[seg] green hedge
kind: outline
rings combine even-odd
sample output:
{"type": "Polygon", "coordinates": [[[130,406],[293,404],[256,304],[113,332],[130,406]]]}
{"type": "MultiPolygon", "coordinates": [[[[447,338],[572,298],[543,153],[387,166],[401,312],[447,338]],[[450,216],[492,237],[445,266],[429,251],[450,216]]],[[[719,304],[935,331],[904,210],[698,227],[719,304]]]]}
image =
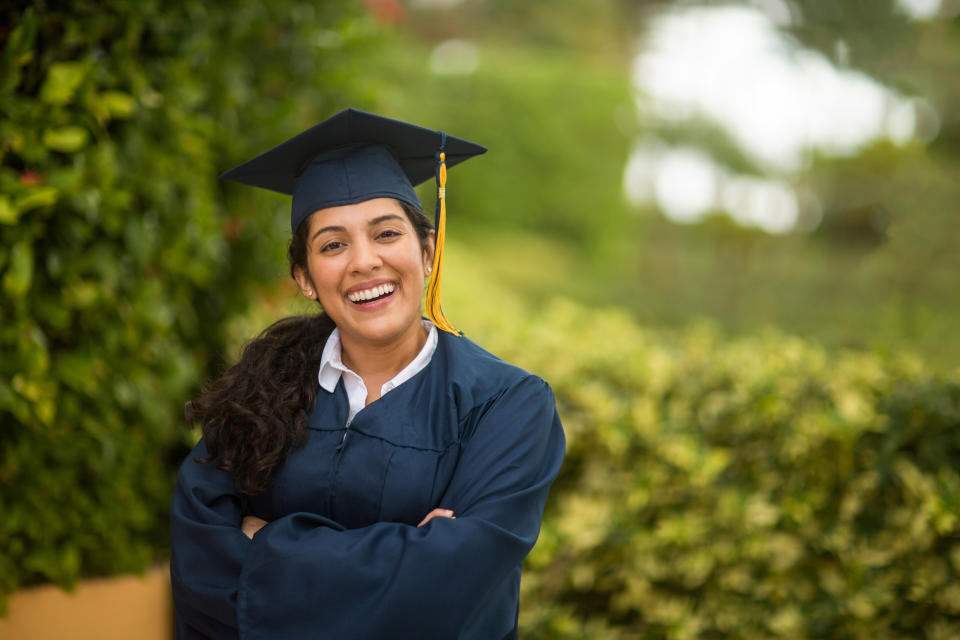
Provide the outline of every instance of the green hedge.
{"type": "Polygon", "coordinates": [[[175,460],[186,452],[182,408],[201,378],[223,366],[224,321],[240,312],[252,292],[282,271],[283,238],[288,236],[281,201],[222,189],[215,176],[234,162],[345,104],[366,103],[366,90],[351,73],[379,32],[360,6],[347,0],[320,3],[284,0],[221,3],[79,0],[70,3],[34,2],[0,9],[0,378],[0,597],[21,586],[47,581],[70,585],[77,577],[138,570],[167,556],[166,508],[172,486],[175,460]]]}
{"type": "MultiPolygon", "coordinates": [[[[559,300],[533,314],[502,303],[495,310],[472,303],[468,290],[453,299],[461,308],[450,315],[492,350],[545,376],[554,386],[568,436],[567,459],[552,495],[539,544],[529,559],[520,611],[526,638],[960,638],[960,377],[938,379],[925,373],[922,363],[904,357],[887,360],[865,353],[827,353],[817,345],[771,331],[761,337],[722,341],[707,325],[672,334],[644,331],[620,311],[587,310],[559,300]]],[[[473,301],[507,298],[501,293],[479,290],[473,301]]]]}

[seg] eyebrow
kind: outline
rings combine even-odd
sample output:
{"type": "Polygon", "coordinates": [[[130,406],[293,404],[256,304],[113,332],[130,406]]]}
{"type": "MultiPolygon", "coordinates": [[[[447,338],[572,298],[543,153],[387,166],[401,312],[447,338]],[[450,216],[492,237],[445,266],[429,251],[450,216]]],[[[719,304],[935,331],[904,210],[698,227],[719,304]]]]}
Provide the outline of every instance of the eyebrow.
{"type": "MultiPolygon", "coordinates": [[[[318,236],[327,232],[347,232],[344,226],[327,226],[319,229],[311,236],[310,240],[311,242],[318,236]]],[[[373,227],[385,221],[393,219],[402,219],[398,214],[386,214],[385,215],[379,216],[373,219],[368,223],[368,227],[373,227]]]]}

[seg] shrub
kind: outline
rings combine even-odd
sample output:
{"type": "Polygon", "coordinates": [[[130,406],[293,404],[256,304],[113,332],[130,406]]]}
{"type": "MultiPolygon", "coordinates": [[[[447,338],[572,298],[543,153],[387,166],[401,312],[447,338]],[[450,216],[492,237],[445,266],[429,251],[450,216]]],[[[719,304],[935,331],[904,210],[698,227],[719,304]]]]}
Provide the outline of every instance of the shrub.
{"type": "Polygon", "coordinates": [[[285,0],[218,3],[78,0],[70,3],[36,2],[0,9],[0,291],[0,513],[0,597],[20,586],[48,580],[67,585],[80,576],[135,571],[166,557],[166,514],[176,460],[185,453],[182,408],[203,375],[221,368],[225,321],[240,311],[251,290],[273,280],[280,269],[285,220],[246,214],[269,200],[237,201],[219,190],[217,171],[348,102],[364,102],[347,60],[358,61],[377,31],[356,3],[285,0]],[[242,126],[249,133],[240,139],[230,134],[242,126]]]}
{"type": "Polygon", "coordinates": [[[568,457],[551,497],[540,540],[529,559],[523,586],[521,622],[528,638],[957,638],[960,631],[960,378],[937,379],[908,357],[887,360],[865,353],[828,353],[816,345],[771,331],[759,337],[723,341],[706,325],[671,334],[644,331],[619,311],[585,309],[559,300],[514,323],[474,306],[472,332],[498,353],[543,375],[554,387],[568,436],[568,457]]]}

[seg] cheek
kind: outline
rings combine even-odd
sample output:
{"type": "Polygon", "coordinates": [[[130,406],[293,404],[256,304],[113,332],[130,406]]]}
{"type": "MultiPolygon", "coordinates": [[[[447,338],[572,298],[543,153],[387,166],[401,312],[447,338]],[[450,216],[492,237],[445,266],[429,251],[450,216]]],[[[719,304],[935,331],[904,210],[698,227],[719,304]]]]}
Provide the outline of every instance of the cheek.
{"type": "Polygon", "coordinates": [[[407,269],[412,275],[422,280],[425,274],[425,270],[429,265],[426,259],[426,255],[418,249],[415,253],[411,253],[407,259],[406,258],[407,269]]]}
{"type": "Polygon", "coordinates": [[[328,259],[318,259],[315,257],[308,258],[308,269],[311,280],[320,296],[337,295],[340,279],[341,270],[337,269],[336,264],[332,261],[328,259]]]}

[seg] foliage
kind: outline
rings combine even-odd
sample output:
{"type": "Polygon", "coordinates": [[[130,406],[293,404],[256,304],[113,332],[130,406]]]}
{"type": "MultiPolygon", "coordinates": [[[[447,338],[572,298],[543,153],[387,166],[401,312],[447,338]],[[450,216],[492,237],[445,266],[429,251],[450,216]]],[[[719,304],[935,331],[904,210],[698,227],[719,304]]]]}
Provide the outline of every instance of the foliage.
{"type": "MultiPolygon", "coordinates": [[[[416,24],[410,29],[434,29],[418,38],[405,32],[389,42],[392,53],[378,66],[383,108],[393,115],[477,141],[490,149],[486,154],[454,168],[449,175],[447,195],[452,227],[471,233],[493,229],[497,231],[532,230],[547,237],[573,242],[596,258],[619,249],[628,220],[622,193],[622,172],[628,156],[634,127],[633,104],[622,46],[606,27],[618,17],[611,0],[590,3],[566,1],[547,5],[516,3],[464,3],[458,30],[427,8],[416,24]],[[476,67],[453,72],[437,70],[447,54],[442,47],[451,40],[465,43],[476,55],[476,67]],[[585,12],[603,17],[588,30],[578,22],[585,12]]],[[[419,192],[426,208],[431,209],[436,188],[431,183],[419,192]]]]}
{"type": "Polygon", "coordinates": [[[865,352],[828,353],[816,345],[772,331],[750,339],[722,340],[708,324],[677,332],[655,332],[640,328],[621,311],[586,309],[559,299],[533,314],[474,282],[450,296],[451,316],[493,351],[544,376],[554,387],[568,437],[567,459],[551,497],[540,540],[529,560],[522,592],[521,623],[529,638],[766,638],[770,637],[951,638],[960,635],[960,376],[941,380],[926,374],[918,361],[903,357],[891,361],[865,352]],[[489,310],[475,300],[502,300],[489,310]]]}
{"type": "Polygon", "coordinates": [[[1,9],[0,128],[0,418],[0,596],[20,586],[46,580],[68,585],[78,577],[138,570],[166,556],[166,516],[175,460],[183,455],[182,406],[202,377],[221,366],[223,320],[243,310],[251,289],[272,281],[278,270],[284,220],[246,214],[261,201],[240,202],[219,192],[217,171],[345,101],[362,101],[363,89],[349,74],[377,30],[351,2],[274,1],[267,8],[252,0],[226,4],[87,0],[68,3],[37,2],[1,9]],[[240,142],[234,131],[249,130],[240,142]]]}

